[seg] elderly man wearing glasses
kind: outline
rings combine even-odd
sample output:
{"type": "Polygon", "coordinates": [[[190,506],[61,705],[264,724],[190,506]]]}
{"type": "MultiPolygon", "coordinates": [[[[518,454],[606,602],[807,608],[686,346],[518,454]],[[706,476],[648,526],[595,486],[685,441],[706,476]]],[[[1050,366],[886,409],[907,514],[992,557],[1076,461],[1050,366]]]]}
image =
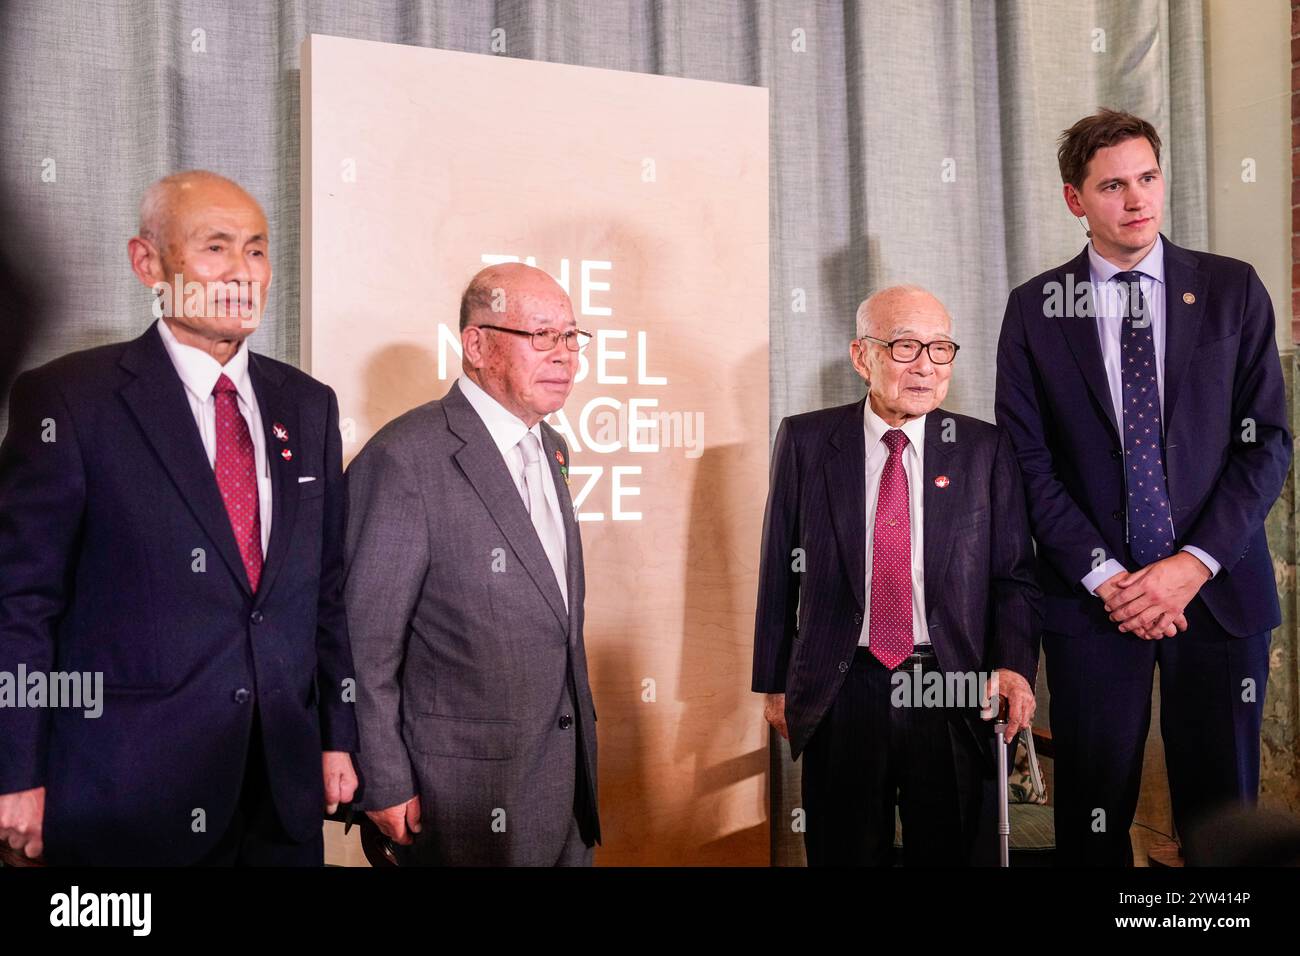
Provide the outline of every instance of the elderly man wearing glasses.
{"type": "Polygon", "coordinates": [[[583,638],[584,573],[579,532],[566,482],[568,448],[543,417],[561,408],[573,387],[580,349],[591,336],[576,328],[570,298],[541,270],[515,263],[487,267],[472,279],[461,300],[462,376],[443,399],[415,408],[379,430],[348,469],[349,507],[346,542],[348,619],[358,682],[357,704],[365,810],[387,839],[394,862],[404,865],[589,865],[600,835],[596,793],[596,716],[589,686],[583,638]]]}
{"type": "Polygon", "coordinates": [[[781,423],[775,442],[762,545],[752,689],[766,695],[765,716],[803,762],[802,785],[805,843],[809,865],[889,865],[893,858],[896,804],[902,819],[904,865],[953,865],[993,862],[994,752],[987,720],[998,695],[1009,699],[1008,740],[1033,719],[1040,611],[1022,481],[1008,437],[991,424],[942,409],[958,349],[947,310],[934,296],[914,286],[884,288],[861,304],[849,351],[853,366],[867,383],[867,395],[857,403],[789,417],[781,423]]]}

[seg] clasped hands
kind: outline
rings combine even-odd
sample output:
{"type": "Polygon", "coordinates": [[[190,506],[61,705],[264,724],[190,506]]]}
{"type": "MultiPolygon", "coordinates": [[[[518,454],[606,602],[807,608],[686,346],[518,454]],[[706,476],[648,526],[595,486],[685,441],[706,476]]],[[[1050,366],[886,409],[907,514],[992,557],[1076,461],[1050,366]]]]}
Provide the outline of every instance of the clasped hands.
{"type": "Polygon", "coordinates": [[[1158,640],[1186,630],[1188,625],[1184,613],[1185,608],[1201,587],[1211,576],[1209,568],[1190,552],[1181,551],[1130,573],[1126,571],[1113,576],[1097,587],[1095,594],[1103,601],[1106,611],[1122,633],[1132,633],[1145,640],[1158,640]]]}

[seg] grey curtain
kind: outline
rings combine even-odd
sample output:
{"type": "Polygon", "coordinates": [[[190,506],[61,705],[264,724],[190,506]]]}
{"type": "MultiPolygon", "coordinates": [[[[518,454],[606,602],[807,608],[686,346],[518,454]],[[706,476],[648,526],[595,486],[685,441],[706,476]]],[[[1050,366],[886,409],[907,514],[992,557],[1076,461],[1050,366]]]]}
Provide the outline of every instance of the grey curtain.
{"type": "MultiPolygon", "coordinates": [[[[1063,205],[1055,163],[1055,137],[1076,118],[1106,104],[1150,117],[1167,143],[1163,159],[1171,186],[1167,228],[1176,243],[1207,246],[1202,10],[1200,0],[873,0],[854,3],[762,0],[613,0],[417,2],[213,2],[148,0],[56,3],[10,0],[0,13],[0,182],[8,209],[4,232],[21,266],[48,296],[49,323],[24,362],[32,366],[62,353],[135,335],[150,321],[147,292],[129,273],[125,250],[142,188],[168,171],[206,167],[236,178],[263,202],[270,219],[275,280],[254,349],[293,362],[298,358],[299,124],[298,45],[311,32],[488,54],[497,28],[507,56],[769,87],[771,91],[771,386],[770,419],[860,397],[861,387],[846,359],[856,305],[873,288],[902,280],[928,286],[949,305],[963,349],[948,404],[956,410],[990,418],[995,340],[1009,287],[1076,253],[1085,239],[1063,205]]],[[[773,748],[773,853],[777,863],[799,862],[803,849],[788,825],[798,795],[797,774],[782,743],[773,748]]]]}

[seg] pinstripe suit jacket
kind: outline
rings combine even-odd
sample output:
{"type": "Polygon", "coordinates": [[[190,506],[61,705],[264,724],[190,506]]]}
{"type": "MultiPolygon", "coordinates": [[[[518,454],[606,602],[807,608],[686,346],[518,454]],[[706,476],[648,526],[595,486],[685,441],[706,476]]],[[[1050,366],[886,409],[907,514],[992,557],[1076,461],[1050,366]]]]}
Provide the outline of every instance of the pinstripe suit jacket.
{"type": "MultiPolygon", "coordinates": [[[[865,472],[864,401],[783,419],[775,442],[761,553],[752,690],[786,695],[786,723],[794,758],[798,758],[838,693],[859,641],[865,606],[865,472]],[[804,562],[793,560],[798,548],[803,549],[804,562]]],[[[1040,615],[1038,590],[1022,481],[1008,437],[992,424],[937,408],[926,417],[923,489],[925,616],[938,661],[944,671],[965,673],[1010,668],[1034,682],[1038,656],[1040,615]]],[[[981,750],[988,751],[987,734],[971,729],[981,750]]]]}

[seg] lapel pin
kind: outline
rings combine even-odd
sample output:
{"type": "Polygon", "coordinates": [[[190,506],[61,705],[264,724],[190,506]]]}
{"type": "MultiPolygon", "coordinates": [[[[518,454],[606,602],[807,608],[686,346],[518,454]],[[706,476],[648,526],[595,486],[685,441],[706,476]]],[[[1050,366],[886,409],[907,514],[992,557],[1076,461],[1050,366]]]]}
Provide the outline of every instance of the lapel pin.
{"type": "Polygon", "coordinates": [[[281,457],[286,461],[291,461],[293,456],[292,455],[292,451],[288,448],[284,448],[281,453],[281,457]]]}
{"type": "Polygon", "coordinates": [[[945,475],[939,475],[934,480],[935,486],[941,489],[946,488],[950,482],[949,478],[945,475]]]}
{"type": "Polygon", "coordinates": [[[569,476],[568,469],[563,452],[558,449],[555,452],[555,457],[559,466],[562,477],[567,485],[569,482],[569,476]]]}
{"type": "Polygon", "coordinates": [[[287,442],[289,436],[287,431],[281,423],[277,422],[273,424],[272,429],[274,436],[282,442],[287,442]]]}
{"type": "Polygon", "coordinates": [[[1185,292],[1182,297],[1184,303],[1190,305],[1195,303],[1196,299],[1195,295],[1190,292],[1185,292]]]}

